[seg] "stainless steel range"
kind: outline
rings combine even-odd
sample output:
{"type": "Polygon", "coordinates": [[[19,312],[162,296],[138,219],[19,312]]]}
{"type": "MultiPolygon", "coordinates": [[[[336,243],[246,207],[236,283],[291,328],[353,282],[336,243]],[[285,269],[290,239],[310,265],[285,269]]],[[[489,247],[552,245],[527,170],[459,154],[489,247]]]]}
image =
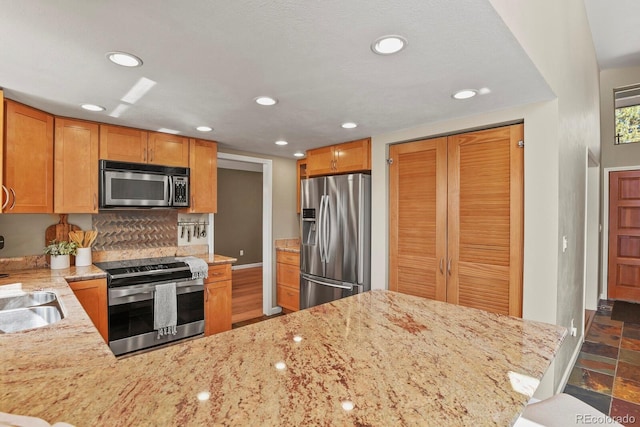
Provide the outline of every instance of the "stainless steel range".
{"type": "Polygon", "coordinates": [[[187,264],[172,257],[165,257],[98,263],[94,264],[107,273],[108,301],[108,323],[109,345],[115,356],[168,343],[174,341],[202,334],[204,330],[204,279],[193,280],[191,270],[187,264]],[[154,301],[156,285],[175,283],[177,303],[177,334],[159,335],[154,329],[154,301]]]}

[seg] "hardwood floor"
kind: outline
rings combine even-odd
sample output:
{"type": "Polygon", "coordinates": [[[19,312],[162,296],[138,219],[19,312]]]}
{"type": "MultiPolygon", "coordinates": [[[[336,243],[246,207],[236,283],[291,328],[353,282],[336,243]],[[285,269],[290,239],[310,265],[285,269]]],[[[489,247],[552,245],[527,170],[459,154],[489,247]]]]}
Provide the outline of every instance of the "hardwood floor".
{"type": "Polygon", "coordinates": [[[242,322],[251,319],[257,318],[263,315],[262,304],[262,266],[249,268],[232,270],[232,323],[242,322]]]}

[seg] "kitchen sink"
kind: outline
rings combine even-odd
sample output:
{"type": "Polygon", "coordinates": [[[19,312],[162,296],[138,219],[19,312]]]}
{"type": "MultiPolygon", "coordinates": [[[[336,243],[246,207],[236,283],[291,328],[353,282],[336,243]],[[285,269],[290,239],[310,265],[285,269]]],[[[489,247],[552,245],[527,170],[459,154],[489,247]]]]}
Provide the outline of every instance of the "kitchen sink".
{"type": "Polygon", "coordinates": [[[57,306],[40,306],[0,311],[0,333],[11,333],[46,326],[57,322],[63,318],[60,308],[57,306]]]}
{"type": "Polygon", "coordinates": [[[47,291],[36,291],[34,292],[6,297],[0,297],[0,311],[38,306],[56,301],[57,297],[55,293],[47,291]]]}

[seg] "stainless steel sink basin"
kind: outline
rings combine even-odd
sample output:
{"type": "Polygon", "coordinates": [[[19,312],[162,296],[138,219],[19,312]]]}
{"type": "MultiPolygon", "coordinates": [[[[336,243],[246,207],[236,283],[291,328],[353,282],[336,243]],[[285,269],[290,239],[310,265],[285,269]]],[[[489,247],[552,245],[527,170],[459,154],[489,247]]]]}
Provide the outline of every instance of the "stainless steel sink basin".
{"type": "Polygon", "coordinates": [[[63,317],[62,313],[58,306],[54,305],[52,306],[39,306],[27,308],[22,308],[0,311],[0,333],[11,333],[46,326],[54,323],[60,321],[63,317]]]}
{"type": "Polygon", "coordinates": [[[0,297],[0,311],[21,308],[26,308],[46,304],[54,301],[58,298],[55,293],[47,291],[34,291],[26,294],[6,297],[0,297]]]}

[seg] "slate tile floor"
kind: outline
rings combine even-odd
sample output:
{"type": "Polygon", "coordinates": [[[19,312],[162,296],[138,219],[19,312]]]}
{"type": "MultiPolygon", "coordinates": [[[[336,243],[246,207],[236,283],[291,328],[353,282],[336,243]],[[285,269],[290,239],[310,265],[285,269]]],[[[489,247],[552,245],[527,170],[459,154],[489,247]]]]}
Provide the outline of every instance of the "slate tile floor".
{"type": "Polygon", "coordinates": [[[606,414],[613,416],[632,415],[640,426],[640,324],[616,321],[611,319],[612,301],[601,301],[581,349],[580,354],[572,371],[564,392],[574,396],[606,414]]]}

